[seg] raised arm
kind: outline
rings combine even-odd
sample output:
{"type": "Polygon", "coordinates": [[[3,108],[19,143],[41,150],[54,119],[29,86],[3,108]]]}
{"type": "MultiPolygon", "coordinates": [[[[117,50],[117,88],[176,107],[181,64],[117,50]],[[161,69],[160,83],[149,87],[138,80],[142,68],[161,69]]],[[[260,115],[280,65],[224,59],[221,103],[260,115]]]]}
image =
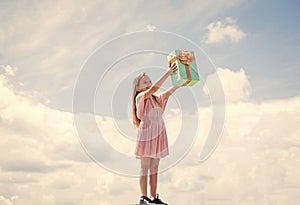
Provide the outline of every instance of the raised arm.
{"type": "Polygon", "coordinates": [[[179,87],[180,89],[180,86],[173,86],[175,87],[171,87],[171,88],[167,90],[167,97],[168,97],[174,93],[179,87]]]}
{"type": "MultiPolygon", "coordinates": [[[[145,97],[146,98],[148,98],[157,91],[169,76],[174,73],[177,69],[176,64],[173,64],[166,73],[164,73],[162,77],[153,85],[151,87],[147,92],[146,90],[145,97]]],[[[174,89],[173,93],[175,91],[174,89]]]]}
{"type": "Polygon", "coordinates": [[[167,93],[168,97],[171,95],[179,88],[187,85],[187,82],[185,83],[184,84],[180,86],[176,86],[172,87],[168,90],[167,89],[167,93]]]}

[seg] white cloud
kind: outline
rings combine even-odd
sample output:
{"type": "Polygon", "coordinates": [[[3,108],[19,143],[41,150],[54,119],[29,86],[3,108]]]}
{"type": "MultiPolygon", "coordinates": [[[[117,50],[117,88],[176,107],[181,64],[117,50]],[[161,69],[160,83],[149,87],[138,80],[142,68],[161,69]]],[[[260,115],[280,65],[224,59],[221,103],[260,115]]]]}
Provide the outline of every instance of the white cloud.
{"type": "Polygon", "coordinates": [[[15,204],[17,197],[13,197],[9,199],[4,197],[5,196],[0,196],[0,204],[3,205],[11,205],[15,204]]]}
{"type": "MultiPolygon", "coordinates": [[[[213,74],[207,77],[206,82],[206,84],[210,86],[214,86],[215,80],[214,81],[215,77],[216,74],[219,78],[224,92],[225,98],[227,103],[241,101],[249,99],[249,98],[251,94],[251,86],[249,81],[244,70],[244,69],[241,68],[240,70],[236,72],[231,70],[227,68],[222,68],[218,67],[216,73],[213,74]]],[[[203,91],[207,94],[209,94],[209,93],[206,86],[203,91]]]]}
{"type": "MultiPolygon", "coordinates": [[[[84,202],[97,205],[100,199],[105,204],[110,204],[111,193],[123,196],[126,192],[127,185],[125,182],[116,186],[118,177],[99,167],[86,155],[76,138],[73,126],[72,115],[71,113],[61,111],[53,109],[39,102],[29,92],[17,92],[11,84],[11,82],[4,75],[0,75],[0,130],[1,134],[0,149],[0,190],[3,190],[0,197],[0,202],[6,204],[13,204],[13,200],[21,204],[41,204],[50,205],[58,203],[62,204],[77,203],[84,204],[84,202]],[[91,194],[90,187],[96,187],[91,194]],[[7,196],[16,196],[13,198],[7,198],[7,196]]],[[[138,192],[138,190],[131,189],[130,192],[138,192]]],[[[104,149],[97,152],[104,152],[104,149]]]]}
{"type": "MultiPolygon", "coordinates": [[[[214,153],[208,160],[200,164],[197,160],[198,155],[209,130],[211,125],[210,120],[212,116],[211,108],[199,108],[201,128],[198,139],[188,156],[180,163],[168,172],[162,175],[162,183],[166,184],[163,190],[167,192],[171,188],[173,192],[178,191],[183,201],[191,203],[194,201],[199,201],[204,204],[265,204],[274,203],[278,201],[282,204],[294,203],[300,186],[300,177],[295,173],[300,170],[300,138],[299,140],[300,129],[298,125],[300,122],[300,97],[296,97],[288,99],[266,101],[258,103],[249,98],[248,89],[251,89],[248,79],[243,70],[236,72],[225,69],[217,68],[222,82],[229,82],[230,85],[225,85],[225,96],[234,92],[238,93],[238,97],[227,101],[226,112],[225,130],[221,141],[214,153]],[[236,86],[239,90],[231,89],[236,86]]],[[[172,200],[168,203],[177,203],[172,200]]]]}
{"type": "Polygon", "coordinates": [[[147,25],[147,29],[148,31],[152,31],[156,30],[157,27],[153,25],[149,24],[151,25],[147,25]]]}
{"type": "Polygon", "coordinates": [[[80,161],[88,161],[84,155],[80,146],[75,143],[76,137],[73,127],[72,120],[72,114],[50,108],[39,102],[29,93],[24,92],[20,93],[15,92],[9,81],[4,76],[0,76],[0,114],[1,124],[0,129],[3,136],[0,144],[1,148],[0,163],[2,170],[10,172],[19,172],[17,171],[28,172],[45,173],[50,172],[70,166],[75,162],[80,161]]]}
{"type": "MultiPolygon", "coordinates": [[[[178,191],[177,195],[180,195],[182,200],[191,201],[200,200],[204,203],[221,204],[268,204],[278,201],[282,204],[292,203],[297,197],[297,191],[299,194],[300,178],[296,173],[300,170],[300,141],[299,137],[300,129],[298,125],[300,122],[300,97],[296,97],[288,99],[268,101],[259,103],[252,102],[236,102],[227,104],[227,111],[224,136],[212,156],[206,161],[202,163],[197,163],[197,155],[199,152],[210,126],[209,120],[212,114],[209,108],[198,108],[201,115],[201,131],[197,141],[190,153],[183,161],[162,176],[163,191],[167,192],[171,188],[172,192],[178,191]]],[[[169,203],[175,203],[175,200],[169,200],[169,203]]]]}
{"type": "Polygon", "coordinates": [[[13,67],[9,65],[5,65],[7,66],[0,66],[3,67],[6,75],[11,76],[15,76],[17,68],[13,67]]]}
{"type": "Polygon", "coordinates": [[[207,27],[208,31],[208,32],[205,37],[204,36],[203,42],[207,44],[214,44],[228,42],[237,43],[239,42],[246,37],[246,35],[236,24],[236,20],[235,20],[230,17],[229,17],[225,19],[225,23],[224,23],[220,21],[210,23],[207,27]]]}

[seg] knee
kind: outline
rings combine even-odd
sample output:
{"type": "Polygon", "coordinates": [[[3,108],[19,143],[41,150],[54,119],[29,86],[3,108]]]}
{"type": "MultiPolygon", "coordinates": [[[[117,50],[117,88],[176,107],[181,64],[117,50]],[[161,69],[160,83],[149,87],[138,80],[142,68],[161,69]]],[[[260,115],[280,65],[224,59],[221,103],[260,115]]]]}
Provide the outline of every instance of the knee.
{"type": "Polygon", "coordinates": [[[140,171],[140,176],[147,176],[148,174],[148,170],[150,170],[142,167],[140,171]]]}
{"type": "Polygon", "coordinates": [[[143,164],[142,166],[141,164],[140,175],[141,176],[147,176],[150,168],[149,165],[145,164],[143,164]]]}
{"type": "Polygon", "coordinates": [[[156,174],[158,171],[159,164],[154,164],[150,166],[150,174],[156,174]]]}

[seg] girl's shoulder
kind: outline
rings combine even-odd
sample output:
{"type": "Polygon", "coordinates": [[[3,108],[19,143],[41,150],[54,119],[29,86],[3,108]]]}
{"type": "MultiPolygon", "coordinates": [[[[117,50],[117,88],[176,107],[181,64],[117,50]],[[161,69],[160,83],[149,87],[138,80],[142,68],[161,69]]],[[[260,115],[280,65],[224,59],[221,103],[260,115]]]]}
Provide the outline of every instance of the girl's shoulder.
{"type": "Polygon", "coordinates": [[[145,95],[146,92],[144,91],[140,92],[139,91],[137,95],[136,96],[137,98],[141,96],[145,95]]]}
{"type": "Polygon", "coordinates": [[[136,101],[138,102],[142,99],[144,99],[144,95],[147,93],[144,91],[140,92],[136,95],[136,101]]]}

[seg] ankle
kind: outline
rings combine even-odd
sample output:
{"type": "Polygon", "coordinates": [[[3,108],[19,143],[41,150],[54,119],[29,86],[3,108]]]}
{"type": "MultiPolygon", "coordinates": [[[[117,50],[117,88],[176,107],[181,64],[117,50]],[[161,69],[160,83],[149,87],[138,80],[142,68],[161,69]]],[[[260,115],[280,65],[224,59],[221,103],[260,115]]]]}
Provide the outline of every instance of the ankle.
{"type": "Polygon", "coordinates": [[[159,198],[159,194],[153,194],[155,195],[150,195],[152,199],[159,198]]]}

